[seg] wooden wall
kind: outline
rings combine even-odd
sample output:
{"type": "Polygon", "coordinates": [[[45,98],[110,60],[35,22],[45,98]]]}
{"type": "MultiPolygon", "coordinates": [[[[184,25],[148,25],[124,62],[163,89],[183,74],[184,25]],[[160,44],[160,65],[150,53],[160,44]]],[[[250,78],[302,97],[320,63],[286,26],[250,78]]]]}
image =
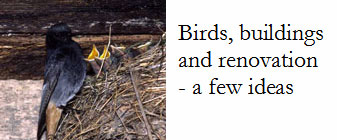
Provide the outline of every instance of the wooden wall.
{"type": "Polygon", "coordinates": [[[43,34],[49,26],[58,22],[64,22],[69,23],[75,34],[107,34],[108,32],[107,27],[112,24],[112,34],[161,34],[165,27],[166,17],[165,0],[2,0],[0,3],[0,34],[43,34]]]}
{"type": "Polygon", "coordinates": [[[43,75],[45,57],[44,40],[46,30],[52,25],[59,22],[64,22],[69,24],[75,34],[74,39],[79,42],[86,56],[89,52],[92,44],[100,45],[107,44],[108,40],[109,25],[112,24],[113,43],[130,44],[137,42],[142,42],[151,39],[158,39],[161,34],[166,31],[166,9],[165,0],[0,0],[0,80],[9,79],[41,79],[43,75]]]}

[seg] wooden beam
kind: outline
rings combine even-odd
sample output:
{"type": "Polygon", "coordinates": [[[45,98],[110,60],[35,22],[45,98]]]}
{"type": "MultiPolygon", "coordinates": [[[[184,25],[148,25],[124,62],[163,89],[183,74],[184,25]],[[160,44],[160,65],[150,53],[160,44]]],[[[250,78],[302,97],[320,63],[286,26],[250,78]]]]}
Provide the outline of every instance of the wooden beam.
{"type": "MultiPolygon", "coordinates": [[[[28,35],[24,36],[20,36],[0,37],[0,80],[13,79],[23,80],[30,79],[38,80],[43,78],[43,75],[46,56],[45,47],[45,36],[39,35],[28,35]]],[[[85,57],[87,57],[90,51],[93,44],[95,44],[99,50],[103,50],[104,45],[108,44],[108,35],[96,35],[84,36],[82,35],[73,37],[73,39],[79,43],[84,53],[85,57]]],[[[111,39],[113,44],[129,46],[130,45],[143,42],[144,43],[152,39],[155,41],[160,39],[160,35],[114,35],[111,39]]]]}
{"type": "Polygon", "coordinates": [[[60,22],[64,22],[69,24],[75,34],[90,35],[97,35],[108,34],[108,28],[111,23],[112,26],[112,34],[116,35],[117,34],[162,34],[166,27],[165,23],[166,21],[166,8],[165,0],[103,0],[99,1],[91,0],[69,0],[65,1],[55,0],[36,0],[33,2],[25,0],[5,0],[0,3],[0,34],[10,35],[13,34],[43,34],[46,32],[47,28],[56,23],[60,22]]]}

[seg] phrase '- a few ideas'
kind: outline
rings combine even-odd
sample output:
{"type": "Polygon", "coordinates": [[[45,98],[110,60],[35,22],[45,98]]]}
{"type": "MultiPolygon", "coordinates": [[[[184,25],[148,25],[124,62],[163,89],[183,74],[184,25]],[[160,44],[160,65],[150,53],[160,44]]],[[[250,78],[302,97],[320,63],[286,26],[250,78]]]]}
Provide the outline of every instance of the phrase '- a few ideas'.
{"type": "MultiPolygon", "coordinates": [[[[276,84],[267,82],[266,78],[261,78],[257,84],[253,84],[253,83],[248,85],[249,89],[248,95],[249,94],[273,94],[277,95],[288,94],[293,94],[294,90],[293,89],[293,84],[284,84],[280,83],[276,84]]],[[[210,86],[210,90],[208,94],[239,94],[242,86],[244,85],[242,84],[226,84],[222,82],[219,78],[211,78],[209,86],[210,86]]],[[[193,89],[193,94],[203,94],[203,92],[200,84],[194,84],[193,89]]],[[[253,81],[253,78],[250,78],[250,81],[253,81]]],[[[186,90],[184,89],[179,89],[182,90],[186,90]]]]}

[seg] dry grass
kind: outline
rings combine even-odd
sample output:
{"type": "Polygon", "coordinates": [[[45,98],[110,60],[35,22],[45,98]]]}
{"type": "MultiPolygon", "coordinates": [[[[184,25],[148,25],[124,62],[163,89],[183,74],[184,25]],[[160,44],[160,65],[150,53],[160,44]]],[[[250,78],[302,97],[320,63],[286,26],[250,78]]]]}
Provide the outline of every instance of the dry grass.
{"type": "Polygon", "coordinates": [[[109,71],[101,74],[97,79],[96,76],[88,76],[81,91],[74,100],[69,103],[70,109],[66,109],[65,114],[55,138],[62,140],[82,140],[93,139],[97,140],[108,139],[124,139],[129,140],[134,139],[138,140],[149,139],[153,139],[166,140],[166,66],[165,49],[166,45],[165,40],[158,44],[152,47],[145,52],[131,59],[123,61],[109,71]]]}

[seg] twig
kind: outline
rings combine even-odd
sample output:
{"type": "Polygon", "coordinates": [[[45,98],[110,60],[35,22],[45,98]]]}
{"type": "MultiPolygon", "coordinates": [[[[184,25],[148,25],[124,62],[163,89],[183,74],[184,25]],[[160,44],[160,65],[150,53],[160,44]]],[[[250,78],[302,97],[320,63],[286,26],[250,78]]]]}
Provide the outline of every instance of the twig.
{"type": "Polygon", "coordinates": [[[74,137],[76,138],[84,134],[99,128],[101,126],[95,126],[97,127],[89,128],[87,129],[78,134],[77,133],[74,137]]]}
{"type": "MultiPolygon", "coordinates": [[[[97,79],[98,78],[102,70],[106,57],[106,55],[109,53],[105,53],[104,56],[100,69],[97,75],[97,79]]],[[[112,26],[110,23],[109,32],[109,39],[107,48],[107,52],[108,52],[110,47],[109,48],[111,41],[111,26],[112,26]]]]}
{"type": "MultiPolygon", "coordinates": [[[[77,113],[75,111],[74,115],[77,120],[78,120],[80,127],[80,132],[84,131],[83,130],[82,123],[77,113]]],[[[83,139],[82,135],[81,137],[81,140],[83,139]]]]}
{"type": "MultiPolygon", "coordinates": [[[[160,51],[161,49],[161,56],[163,57],[160,57],[160,64],[159,62],[160,65],[158,69],[159,74],[160,72],[163,66],[163,63],[165,59],[164,60],[165,56],[165,47],[166,46],[162,45],[160,51]]],[[[162,38],[160,38],[160,40],[159,44],[156,45],[159,45],[160,43],[162,38]]],[[[157,78],[159,78],[159,75],[158,76],[157,78]]]]}
{"type": "Polygon", "coordinates": [[[104,107],[105,107],[108,102],[110,102],[110,101],[113,97],[115,95],[110,95],[112,96],[108,98],[110,99],[106,100],[106,101],[98,111],[101,112],[104,107]]]}
{"type": "Polygon", "coordinates": [[[66,140],[70,135],[74,133],[74,132],[77,128],[79,125],[80,124],[76,124],[76,126],[67,134],[66,135],[62,140],[66,140]]]}
{"type": "Polygon", "coordinates": [[[161,138],[161,136],[159,134],[155,133],[155,134],[159,140],[163,140],[163,138],[161,138]]]}
{"type": "Polygon", "coordinates": [[[69,113],[68,112],[62,120],[59,126],[58,127],[57,132],[59,132],[59,130],[60,130],[62,125],[63,125],[64,120],[68,117],[69,113]]]}
{"type": "Polygon", "coordinates": [[[144,104],[151,102],[154,100],[159,99],[161,99],[167,95],[164,94],[159,96],[158,96],[150,99],[146,101],[144,101],[144,104]]]}
{"type": "Polygon", "coordinates": [[[156,25],[157,27],[164,35],[165,31],[162,29],[161,28],[157,23],[156,25]]]}
{"type": "MultiPolygon", "coordinates": [[[[115,112],[116,116],[118,117],[122,124],[126,132],[129,133],[129,131],[126,126],[124,122],[121,118],[117,112],[115,112]]],[[[126,112],[126,111],[125,110],[125,112],[126,112]]]]}
{"type": "Polygon", "coordinates": [[[152,134],[150,125],[149,125],[145,112],[141,101],[140,98],[136,84],[134,80],[135,80],[133,76],[133,72],[132,72],[131,68],[129,68],[131,79],[133,86],[136,96],[140,109],[142,115],[144,120],[147,131],[147,132],[149,139],[149,140],[153,140],[152,135],[150,134],[152,134]]]}

